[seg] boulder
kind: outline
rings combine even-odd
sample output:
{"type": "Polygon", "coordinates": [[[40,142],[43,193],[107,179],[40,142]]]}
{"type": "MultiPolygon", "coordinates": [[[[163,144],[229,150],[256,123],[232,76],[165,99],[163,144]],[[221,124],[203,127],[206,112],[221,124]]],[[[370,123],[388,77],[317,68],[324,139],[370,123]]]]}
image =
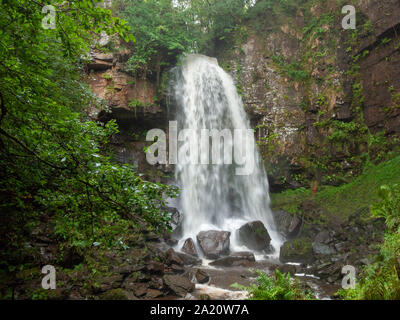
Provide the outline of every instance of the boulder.
{"type": "Polygon", "coordinates": [[[197,269],[194,275],[195,276],[198,283],[202,284],[207,283],[210,279],[209,275],[203,270],[201,269],[197,269]]]}
{"type": "Polygon", "coordinates": [[[236,253],[231,253],[229,256],[220,258],[210,263],[210,265],[215,266],[223,267],[242,266],[251,266],[255,261],[255,257],[253,253],[249,252],[234,252],[236,253]]]}
{"type": "Polygon", "coordinates": [[[188,254],[180,252],[176,252],[177,255],[181,260],[185,266],[197,265],[201,264],[202,260],[198,258],[188,254]]]}
{"type": "Polygon", "coordinates": [[[172,248],[171,248],[167,250],[165,259],[165,263],[169,266],[173,265],[174,264],[179,266],[183,266],[184,264],[183,260],[179,257],[178,253],[172,248]]]}
{"type": "Polygon", "coordinates": [[[146,266],[146,270],[151,273],[156,274],[162,274],[164,271],[165,267],[163,263],[156,261],[150,261],[146,266]]]}
{"type": "Polygon", "coordinates": [[[240,243],[244,245],[248,248],[252,250],[261,251],[270,251],[271,249],[270,245],[271,239],[267,230],[264,225],[261,221],[254,221],[244,224],[238,231],[238,239],[240,243]]]}
{"type": "Polygon", "coordinates": [[[329,231],[327,230],[323,230],[318,233],[314,239],[314,242],[326,244],[329,244],[333,240],[329,231]]]}
{"type": "Polygon", "coordinates": [[[194,283],[204,284],[205,283],[209,282],[210,278],[208,274],[205,270],[196,268],[189,271],[185,274],[186,277],[194,283]]]}
{"type": "Polygon", "coordinates": [[[172,237],[175,237],[180,238],[182,230],[181,225],[182,225],[183,217],[182,215],[176,208],[172,207],[164,206],[162,209],[168,213],[171,219],[172,235],[172,237]]]}
{"type": "Polygon", "coordinates": [[[276,226],[278,231],[288,239],[292,239],[298,236],[301,228],[302,222],[301,218],[294,216],[289,213],[285,211],[281,210],[282,211],[277,211],[273,212],[273,214],[276,226]]]}
{"type": "Polygon", "coordinates": [[[291,240],[285,242],[282,246],[280,250],[280,261],[283,263],[293,262],[294,263],[310,263],[314,260],[312,243],[309,239],[303,238],[291,240]]]}
{"type": "Polygon", "coordinates": [[[179,275],[164,275],[163,280],[165,285],[172,293],[177,295],[181,297],[185,297],[187,293],[191,292],[195,289],[195,285],[187,278],[179,275]]]}
{"type": "Polygon", "coordinates": [[[313,242],[312,245],[313,250],[314,254],[323,255],[330,255],[335,253],[336,251],[328,245],[318,242],[313,242]]]}
{"type": "Polygon", "coordinates": [[[187,238],[189,239],[186,239],[181,249],[182,252],[192,255],[196,257],[198,257],[198,254],[196,249],[195,244],[192,238],[187,238]]]}
{"type": "Polygon", "coordinates": [[[211,259],[217,259],[221,256],[229,254],[230,238],[230,232],[224,231],[219,231],[212,230],[208,231],[204,231],[200,232],[197,236],[197,240],[206,258],[211,259]]]}

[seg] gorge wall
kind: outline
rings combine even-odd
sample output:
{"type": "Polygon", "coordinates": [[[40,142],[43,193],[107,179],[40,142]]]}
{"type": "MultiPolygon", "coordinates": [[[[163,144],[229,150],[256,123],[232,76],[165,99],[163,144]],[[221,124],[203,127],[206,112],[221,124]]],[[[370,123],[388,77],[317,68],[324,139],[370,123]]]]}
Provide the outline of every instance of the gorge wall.
{"type": "Polygon", "coordinates": [[[355,31],[342,29],[341,22],[344,16],[340,13],[344,4],[337,1],[320,1],[305,11],[300,10],[293,16],[272,16],[267,28],[255,31],[249,27],[247,39],[233,48],[229,48],[220,53],[219,60],[235,77],[248,112],[257,131],[260,147],[264,155],[271,182],[272,192],[304,185],[309,186],[310,179],[325,183],[340,183],[359,172],[362,162],[362,155],[369,152],[372,157],[378,158],[387,151],[375,145],[372,137],[378,136],[381,142],[391,144],[400,133],[399,84],[399,52],[400,44],[398,36],[400,16],[400,3],[392,1],[359,1],[357,5],[357,27],[355,31]],[[341,177],[336,172],[344,172],[341,177]]]}
{"type": "MultiPolygon", "coordinates": [[[[367,157],[378,161],[396,143],[400,130],[400,112],[399,39],[400,4],[396,0],[378,1],[354,1],[357,12],[357,30],[343,30],[341,24],[344,15],[340,13],[345,2],[327,0],[320,1],[294,13],[283,13],[279,15],[267,12],[261,17],[261,27],[256,27],[250,20],[244,27],[245,33],[233,42],[220,48],[214,53],[222,67],[231,73],[236,80],[238,89],[243,98],[246,110],[256,131],[259,146],[265,160],[272,192],[309,185],[313,180],[318,183],[339,184],[345,182],[360,171],[367,157]]],[[[104,122],[114,117],[120,126],[120,133],[113,140],[118,161],[131,163],[157,180],[161,181],[172,172],[172,168],[152,168],[145,163],[143,149],[145,145],[143,133],[152,128],[165,128],[170,117],[166,93],[156,85],[156,81],[134,77],[124,70],[124,63],[129,57],[129,50],[121,49],[112,54],[92,52],[93,62],[88,65],[89,72],[88,81],[97,95],[105,101],[106,110],[91,110],[91,115],[104,122]]]]}

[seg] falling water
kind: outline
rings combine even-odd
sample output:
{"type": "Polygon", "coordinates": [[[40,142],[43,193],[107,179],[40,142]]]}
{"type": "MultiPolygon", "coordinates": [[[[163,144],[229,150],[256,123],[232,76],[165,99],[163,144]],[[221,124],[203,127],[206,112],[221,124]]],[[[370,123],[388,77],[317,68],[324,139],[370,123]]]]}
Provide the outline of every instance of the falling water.
{"type": "MultiPolygon", "coordinates": [[[[272,239],[271,243],[276,253],[279,249],[281,239],[276,231],[270,207],[269,189],[267,177],[258,152],[254,144],[254,169],[251,175],[235,175],[235,165],[215,164],[202,165],[184,164],[177,163],[176,168],[176,178],[181,189],[180,206],[184,216],[183,227],[183,236],[178,246],[182,245],[184,240],[189,237],[195,238],[200,231],[215,230],[231,231],[231,251],[249,250],[239,245],[236,239],[236,230],[247,222],[261,220],[266,227],[272,239]]],[[[251,129],[250,124],[232,78],[220,67],[215,59],[200,55],[188,55],[183,60],[181,66],[177,68],[176,79],[173,88],[176,101],[178,106],[177,119],[179,129],[189,128],[198,131],[202,129],[251,129]]],[[[178,153],[183,151],[180,145],[178,153]]]]}

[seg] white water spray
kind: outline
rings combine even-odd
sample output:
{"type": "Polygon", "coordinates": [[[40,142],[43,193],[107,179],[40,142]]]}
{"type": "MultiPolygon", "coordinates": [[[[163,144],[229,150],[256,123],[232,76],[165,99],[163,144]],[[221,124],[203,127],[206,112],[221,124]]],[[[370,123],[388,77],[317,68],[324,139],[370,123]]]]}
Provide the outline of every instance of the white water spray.
{"type": "MultiPolygon", "coordinates": [[[[186,238],[191,237],[195,240],[199,231],[216,230],[231,231],[231,251],[248,251],[247,248],[239,245],[236,238],[236,230],[246,223],[252,221],[259,220],[263,222],[271,237],[271,243],[275,250],[275,254],[279,253],[280,245],[282,241],[276,230],[270,207],[269,189],[267,177],[260,156],[254,142],[254,169],[251,175],[235,175],[236,164],[229,165],[223,164],[210,164],[206,165],[176,164],[176,175],[178,183],[182,190],[180,197],[180,208],[184,214],[183,229],[183,239],[178,243],[179,249],[186,238]]],[[[232,130],[237,129],[251,129],[250,124],[232,78],[220,67],[215,59],[200,55],[189,55],[184,58],[182,65],[177,69],[176,80],[173,90],[178,107],[177,116],[178,126],[183,129],[190,129],[198,131],[202,129],[232,130]]],[[[185,152],[181,146],[177,152],[185,152]]]]}

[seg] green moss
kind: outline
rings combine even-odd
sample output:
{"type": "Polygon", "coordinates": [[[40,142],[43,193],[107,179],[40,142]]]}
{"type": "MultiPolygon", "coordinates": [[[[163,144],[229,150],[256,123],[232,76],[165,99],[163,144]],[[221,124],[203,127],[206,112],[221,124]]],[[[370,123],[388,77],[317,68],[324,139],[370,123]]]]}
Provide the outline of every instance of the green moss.
{"type": "Polygon", "coordinates": [[[113,289],[106,292],[101,295],[100,298],[103,300],[127,300],[129,299],[126,292],[120,288],[116,289],[113,289]]]}
{"type": "Polygon", "coordinates": [[[291,240],[284,243],[284,244],[281,248],[280,257],[281,262],[301,262],[299,263],[311,262],[313,256],[313,252],[311,240],[306,238],[299,238],[297,239],[291,240]]]}
{"type": "Polygon", "coordinates": [[[302,204],[306,201],[311,201],[322,215],[322,219],[326,222],[334,221],[345,222],[350,215],[363,208],[369,207],[373,203],[379,199],[377,191],[380,185],[398,183],[400,175],[400,156],[397,156],[392,159],[376,165],[371,164],[366,167],[361,175],[349,183],[338,187],[332,186],[323,186],[319,189],[314,198],[312,196],[312,190],[303,188],[270,195],[271,197],[273,210],[281,209],[296,214],[303,213],[307,215],[312,213],[302,211],[302,204]]]}

